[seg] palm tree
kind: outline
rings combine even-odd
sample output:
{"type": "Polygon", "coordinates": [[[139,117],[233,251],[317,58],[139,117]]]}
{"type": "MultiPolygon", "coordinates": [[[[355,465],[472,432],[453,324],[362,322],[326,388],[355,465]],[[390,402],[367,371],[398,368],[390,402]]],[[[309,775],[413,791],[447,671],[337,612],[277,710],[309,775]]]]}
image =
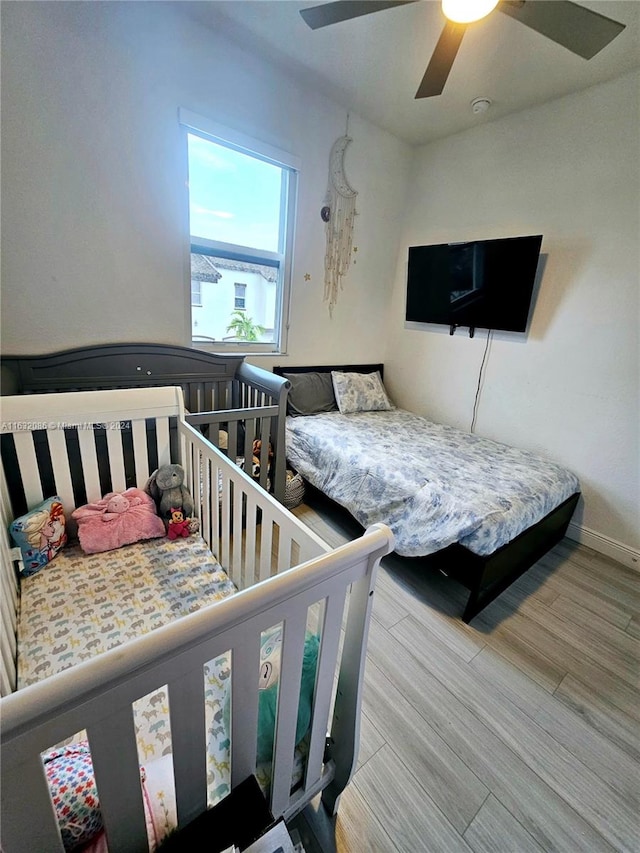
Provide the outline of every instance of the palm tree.
{"type": "Polygon", "coordinates": [[[253,322],[252,318],[248,316],[242,311],[237,310],[232,313],[230,322],[227,327],[227,331],[233,331],[234,337],[240,340],[258,342],[260,335],[265,333],[265,328],[253,322]]]}

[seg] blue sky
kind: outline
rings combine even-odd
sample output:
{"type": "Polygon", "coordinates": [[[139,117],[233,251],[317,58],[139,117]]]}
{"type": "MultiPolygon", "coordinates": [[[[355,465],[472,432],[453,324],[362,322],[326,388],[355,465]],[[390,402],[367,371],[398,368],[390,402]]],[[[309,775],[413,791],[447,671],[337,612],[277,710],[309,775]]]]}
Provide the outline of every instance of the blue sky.
{"type": "Polygon", "coordinates": [[[188,133],[189,169],[190,223],[191,235],[270,251],[277,252],[282,170],[278,167],[188,133]]]}

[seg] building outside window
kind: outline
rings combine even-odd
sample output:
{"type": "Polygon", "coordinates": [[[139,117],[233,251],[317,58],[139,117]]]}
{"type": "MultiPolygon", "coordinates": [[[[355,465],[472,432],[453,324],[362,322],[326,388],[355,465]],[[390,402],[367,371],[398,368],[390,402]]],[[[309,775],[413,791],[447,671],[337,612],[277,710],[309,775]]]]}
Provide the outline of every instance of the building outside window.
{"type": "Polygon", "coordinates": [[[293,233],[298,167],[296,158],[227,129],[218,127],[202,118],[181,110],[180,119],[185,128],[189,175],[188,186],[190,247],[191,311],[192,341],[198,346],[254,352],[283,352],[286,347],[293,233]]]}

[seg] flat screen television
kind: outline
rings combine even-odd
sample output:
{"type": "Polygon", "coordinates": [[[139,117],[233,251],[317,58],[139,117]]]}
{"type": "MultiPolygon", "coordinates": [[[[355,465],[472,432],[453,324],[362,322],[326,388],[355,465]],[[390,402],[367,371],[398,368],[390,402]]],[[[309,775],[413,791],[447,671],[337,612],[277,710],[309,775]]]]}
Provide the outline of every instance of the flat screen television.
{"type": "Polygon", "coordinates": [[[449,326],[452,335],[458,326],[469,327],[472,333],[477,328],[521,332],[526,330],[542,240],[542,236],[538,235],[410,247],[408,257],[406,320],[421,323],[441,324],[449,326]]]}

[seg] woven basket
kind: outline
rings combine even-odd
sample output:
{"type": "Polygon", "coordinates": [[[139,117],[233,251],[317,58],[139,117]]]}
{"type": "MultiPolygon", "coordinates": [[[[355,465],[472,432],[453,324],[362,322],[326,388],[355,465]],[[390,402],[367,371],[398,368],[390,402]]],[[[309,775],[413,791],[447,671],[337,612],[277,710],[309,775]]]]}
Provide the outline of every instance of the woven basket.
{"type": "Polygon", "coordinates": [[[285,507],[289,509],[295,508],[303,502],[305,492],[304,481],[301,475],[290,470],[286,471],[286,481],[284,503],[285,507]]]}

